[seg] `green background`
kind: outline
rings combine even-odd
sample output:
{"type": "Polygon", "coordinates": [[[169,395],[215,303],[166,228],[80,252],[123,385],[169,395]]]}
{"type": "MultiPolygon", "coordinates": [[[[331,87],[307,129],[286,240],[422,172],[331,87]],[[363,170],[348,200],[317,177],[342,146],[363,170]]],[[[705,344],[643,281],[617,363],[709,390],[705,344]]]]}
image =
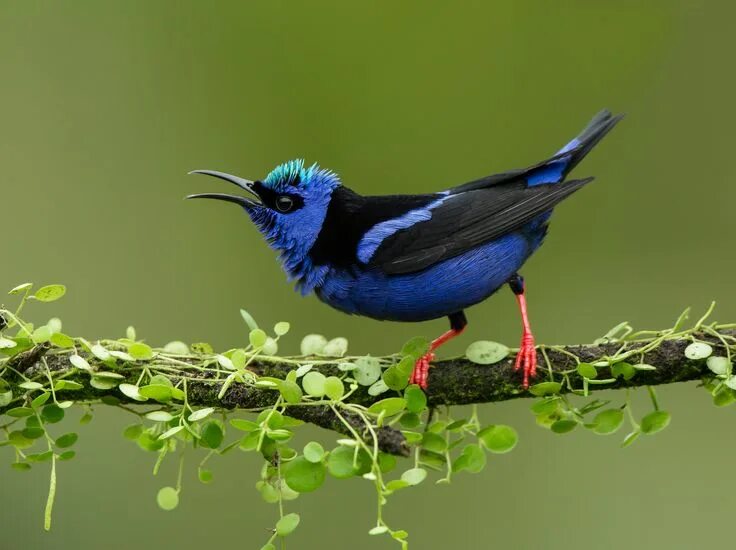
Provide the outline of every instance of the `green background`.
{"type": "MultiPolygon", "coordinates": [[[[279,162],[300,156],[337,171],[348,186],[365,193],[409,193],[440,189],[490,173],[531,164],[560,148],[602,107],[629,114],[626,119],[575,172],[577,176],[597,175],[597,181],[557,209],[547,243],[525,267],[533,325],[540,343],[587,342],[624,319],[643,329],[668,327],[686,305],[701,311],[716,298],[718,320],[736,321],[733,279],[736,256],[725,237],[734,229],[735,165],[733,161],[734,3],[702,1],[314,2],[0,2],[0,217],[2,224],[1,289],[27,281],[67,284],[69,295],[51,306],[31,306],[27,314],[40,320],[59,315],[68,333],[90,337],[121,336],[129,323],[150,343],[207,340],[220,349],[240,345],[248,335],[237,311],[243,306],[265,325],[289,319],[293,328],[281,351],[294,352],[303,333],[347,336],[353,353],[389,353],[413,335],[432,336],[445,329],[445,320],[417,325],[388,324],[347,316],[292,293],[271,251],[237,207],[182,201],[186,193],[223,190],[224,183],[185,174],[197,168],[219,169],[258,179],[279,162]]],[[[481,407],[484,421],[514,424],[522,438],[513,454],[491,457],[483,474],[458,476],[450,487],[428,483],[392,498],[387,511],[390,524],[409,529],[413,548],[688,548],[730,541],[734,507],[733,410],[716,410],[705,392],[690,384],[661,388],[659,397],[674,418],[670,429],[622,451],[618,436],[606,439],[579,430],[563,438],[537,427],[525,401],[481,407]]],[[[191,458],[179,510],[159,512],[154,497],[159,487],[174,482],[173,461],[152,479],[153,458],[118,435],[131,418],[101,409],[94,423],[82,429],[77,460],[61,465],[53,532],[41,531],[47,473],[42,466],[25,475],[0,469],[0,545],[3,549],[260,548],[276,514],[254,491],[258,462],[237,452],[214,462],[215,483],[199,485],[191,458]]],[[[288,548],[393,548],[393,540],[365,534],[373,524],[374,496],[368,482],[330,480],[325,488],[290,505],[303,519],[288,548]]],[[[469,333],[443,353],[452,355],[481,337],[516,345],[520,326],[511,292],[506,290],[469,311],[469,333]]],[[[334,436],[313,431],[329,443],[334,436]]]]}

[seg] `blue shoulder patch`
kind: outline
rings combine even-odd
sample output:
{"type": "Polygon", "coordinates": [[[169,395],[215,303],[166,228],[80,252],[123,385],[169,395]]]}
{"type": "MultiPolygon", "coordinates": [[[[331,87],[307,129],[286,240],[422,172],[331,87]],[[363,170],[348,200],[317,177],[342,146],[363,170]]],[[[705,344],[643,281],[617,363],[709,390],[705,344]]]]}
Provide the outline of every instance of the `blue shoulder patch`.
{"type": "Polygon", "coordinates": [[[444,196],[421,208],[412,210],[396,218],[384,221],[377,224],[367,231],[358,244],[357,251],[357,256],[360,261],[367,264],[378,248],[384,240],[399,231],[410,227],[417,223],[431,219],[432,215],[431,211],[452,196],[444,196]]]}

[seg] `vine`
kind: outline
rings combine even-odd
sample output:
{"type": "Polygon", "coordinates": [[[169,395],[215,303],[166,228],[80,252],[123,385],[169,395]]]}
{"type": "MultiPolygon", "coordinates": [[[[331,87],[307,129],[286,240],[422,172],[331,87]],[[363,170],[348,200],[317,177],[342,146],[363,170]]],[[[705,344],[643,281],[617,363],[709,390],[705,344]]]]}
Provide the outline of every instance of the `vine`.
{"type": "MultiPolygon", "coordinates": [[[[77,432],[55,434],[69,407],[82,407],[81,425],[92,421],[96,405],[116,406],[138,417],[122,434],[143,450],[155,454],[154,476],[164,461],[177,454],[178,474],[172,484],[159,489],[156,499],[161,510],[174,510],[181,499],[183,474],[192,450],[202,455],[195,466],[201,483],[213,482],[212,458],[237,450],[258,453],[265,459],[256,488],[265,502],[275,505],[277,518],[262,550],[273,550],[300,525],[299,514],[287,512],[289,502],[320,487],[328,474],[338,479],[359,478],[375,486],[377,519],[368,534],[390,536],[406,549],[409,533],[386,522],[384,509],[391,494],[424,482],[435,471],[438,485],[449,483],[458,472],[480,473],[490,455],[510,452],[519,440],[512,426],[481,423],[475,404],[468,418],[454,418],[451,409],[434,402],[416,385],[407,385],[415,360],[427,350],[428,341],[414,337],[396,354],[382,357],[347,356],[348,340],[308,334],[301,342],[301,357],[277,357],[279,340],[290,332],[289,323],[276,323],[269,336],[244,309],[241,314],[248,327],[247,344],[217,354],[209,344],[172,342],[159,349],[147,345],[130,326],[123,338],[93,341],[67,336],[58,317],[36,327],[22,318],[28,302],[54,302],[67,293],[63,285],[48,285],[35,290],[27,283],[9,291],[20,300],[15,310],[0,307],[0,413],[5,414],[0,444],[13,450],[13,469],[24,472],[41,463],[50,462],[49,490],[43,526],[50,530],[59,464],[74,458],[77,432]],[[290,445],[295,430],[306,419],[340,433],[333,445],[311,440],[300,450],[290,445]],[[408,467],[397,456],[410,456],[408,467]]],[[[537,398],[530,408],[539,425],[561,435],[582,427],[602,436],[617,433],[628,419],[630,427],[621,444],[629,447],[642,435],[652,435],[667,427],[671,416],[661,405],[653,386],[646,386],[652,409],[640,418],[633,412],[630,387],[620,403],[590,397],[591,390],[628,384],[658,367],[646,363],[644,358],[668,342],[686,340],[685,360],[705,365],[702,382],[718,407],[736,402],[732,357],[736,344],[731,325],[707,323],[714,307],[687,329],[685,311],[670,330],[636,332],[626,323],[616,326],[594,344],[611,351],[590,358],[581,347],[539,346],[546,378],[528,389],[537,398]],[[552,364],[551,354],[566,359],[564,368],[552,364]]],[[[506,359],[513,351],[495,342],[481,341],[469,345],[466,355],[475,365],[493,365],[506,359]]],[[[530,395],[519,388],[514,395],[530,395]]]]}

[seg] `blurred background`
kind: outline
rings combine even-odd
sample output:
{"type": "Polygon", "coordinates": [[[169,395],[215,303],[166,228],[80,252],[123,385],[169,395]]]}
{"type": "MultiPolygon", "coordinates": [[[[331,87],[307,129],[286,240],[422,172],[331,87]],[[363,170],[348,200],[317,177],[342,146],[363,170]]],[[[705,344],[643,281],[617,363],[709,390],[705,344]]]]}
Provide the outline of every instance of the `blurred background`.
{"type": "MultiPolygon", "coordinates": [[[[445,320],[416,325],[382,323],[344,315],[292,292],[273,255],[239,209],[222,204],[184,202],[187,193],[224,190],[215,180],[185,175],[194,168],[217,169],[256,179],[284,160],[301,157],[337,171],[347,186],[364,193],[426,192],[538,161],[560,148],[602,107],[629,115],[575,172],[598,180],[557,209],[548,241],[524,269],[537,339],[545,343],[584,343],[626,319],[639,328],[665,328],[690,304],[698,314],[715,298],[717,320],[736,321],[733,278],[736,259],[726,238],[733,231],[736,165],[733,161],[735,4],[692,0],[633,1],[345,2],[0,2],[0,7],[0,218],[3,229],[0,290],[27,281],[67,284],[68,297],[49,306],[30,306],[25,315],[40,321],[59,315],[71,335],[119,337],[131,323],[148,342],[159,346],[170,340],[208,341],[220,349],[242,344],[248,333],[237,311],[244,306],[265,326],[287,319],[293,326],[280,351],[293,353],[306,332],[348,337],[352,353],[389,354],[413,335],[433,336],[445,329],[445,320]]],[[[460,475],[450,487],[426,484],[394,497],[387,510],[390,525],[409,529],[413,548],[689,548],[725,542],[733,516],[734,410],[714,408],[705,392],[690,384],[660,388],[661,401],[674,417],[669,430],[621,450],[618,436],[605,439],[580,430],[562,438],[536,426],[527,401],[482,406],[483,421],[515,425],[522,439],[513,454],[489,457],[489,467],[479,476],[460,475]]],[[[260,548],[277,514],[254,490],[259,461],[236,452],[213,463],[215,483],[204,487],[196,481],[196,460],[190,460],[180,508],[167,514],[155,507],[156,490],[175,481],[173,461],[152,479],[153,458],[119,436],[132,417],[100,409],[94,423],[82,428],[77,460],[61,465],[53,532],[41,531],[48,471],[41,466],[26,474],[0,469],[0,545],[3,549],[260,548]]],[[[391,539],[366,536],[374,521],[374,493],[367,482],[329,480],[325,488],[290,505],[303,519],[288,548],[352,548],[356,550],[397,547],[391,539]]],[[[517,344],[521,328],[511,292],[506,290],[470,311],[468,333],[443,352],[456,355],[477,338],[517,344]]],[[[311,433],[332,442],[333,433],[311,433]]]]}

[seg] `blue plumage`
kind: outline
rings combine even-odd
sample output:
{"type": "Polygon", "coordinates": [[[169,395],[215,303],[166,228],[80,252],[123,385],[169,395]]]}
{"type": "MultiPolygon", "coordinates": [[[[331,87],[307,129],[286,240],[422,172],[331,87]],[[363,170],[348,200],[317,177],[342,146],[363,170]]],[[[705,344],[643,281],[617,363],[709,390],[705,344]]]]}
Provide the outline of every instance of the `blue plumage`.
{"type": "Polygon", "coordinates": [[[524,283],[517,271],[544,240],[553,206],[593,179],[566,180],[568,174],[594,146],[620,119],[603,110],[586,127],[582,133],[562,148],[555,156],[531,167],[489,176],[434,194],[364,197],[343,186],[336,174],[315,164],[306,168],[301,159],[279,165],[261,181],[250,181],[220,172],[197,171],[230,181],[253,195],[255,199],[235,195],[201,194],[191,198],[213,198],[240,204],[270,244],[278,252],[285,271],[303,295],[314,291],[320,300],[341,311],[382,320],[419,321],[449,316],[452,329],[434,341],[426,355],[419,359],[410,381],[426,387],[429,364],[437,347],[465,329],[464,309],[483,300],[508,282],[516,295],[521,309],[524,331],[516,367],[524,369],[524,386],[536,368],[536,354],[527,316],[524,283]]]}

